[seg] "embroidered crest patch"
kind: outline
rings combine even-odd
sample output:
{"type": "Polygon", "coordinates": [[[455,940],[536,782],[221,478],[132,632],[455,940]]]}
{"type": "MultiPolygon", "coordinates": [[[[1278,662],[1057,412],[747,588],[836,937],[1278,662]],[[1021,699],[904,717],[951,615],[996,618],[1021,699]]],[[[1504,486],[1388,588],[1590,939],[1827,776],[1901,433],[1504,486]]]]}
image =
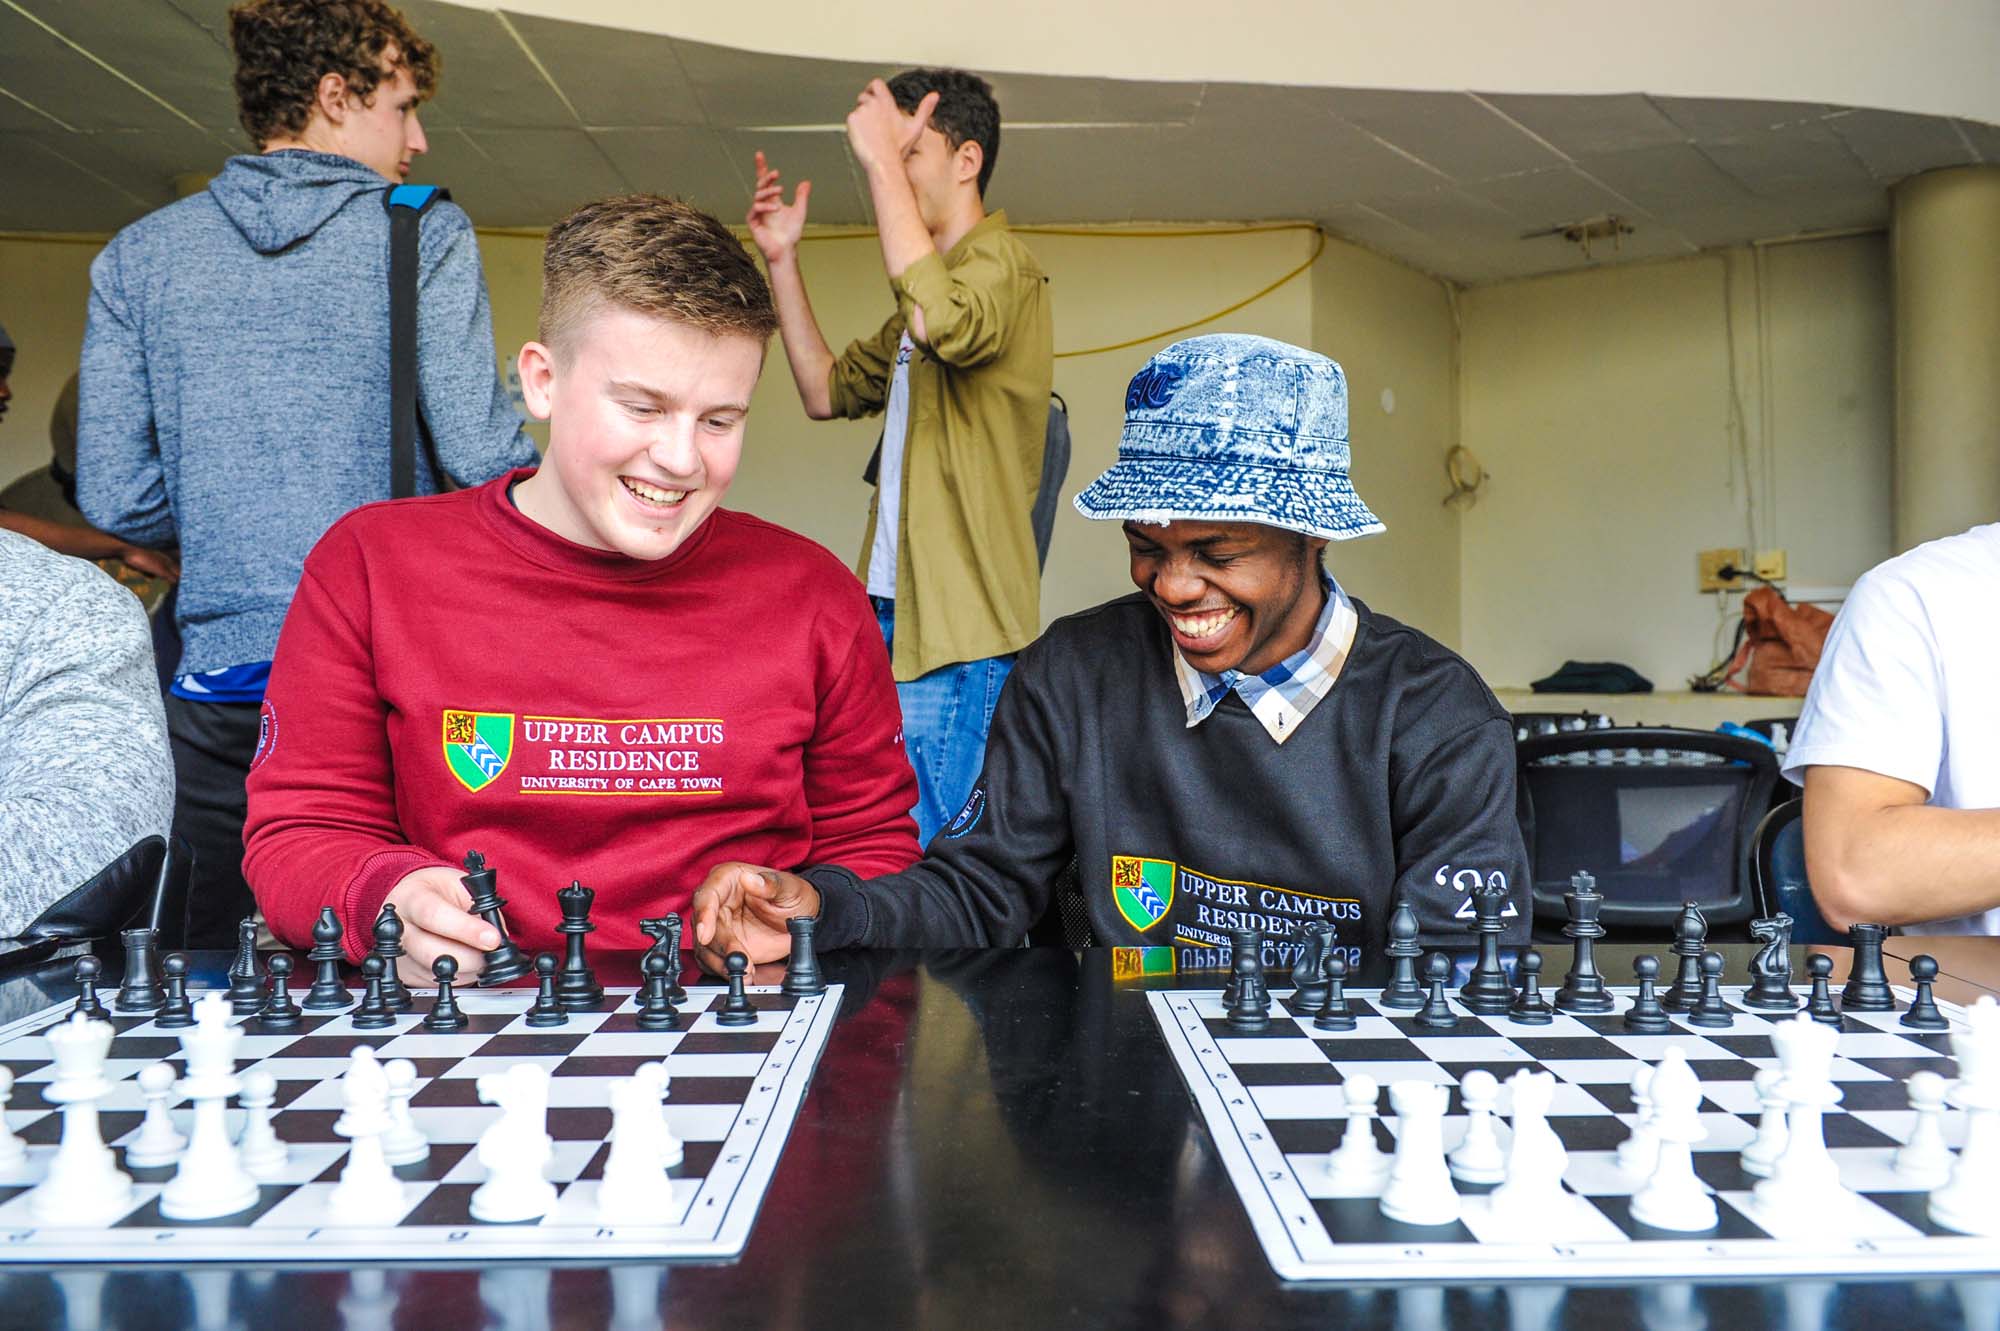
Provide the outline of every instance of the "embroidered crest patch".
{"type": "Polygon", "coordinates": [[[443,711],[442,740],[445,760],[453,776],[469,791],[478,792],[504,772],[513,752],[515,715],[510,714],[449,710],[443,711]]]}
{"type": "Polygon", "coordinates": [[[1111,883],[1114,902],[1121,916],[1133,927],[1143,932],[1158,924],[1170,911],[1175,894],[1176,866],[1172,861],[1140,857],[1112,856],[1111,883]]]}

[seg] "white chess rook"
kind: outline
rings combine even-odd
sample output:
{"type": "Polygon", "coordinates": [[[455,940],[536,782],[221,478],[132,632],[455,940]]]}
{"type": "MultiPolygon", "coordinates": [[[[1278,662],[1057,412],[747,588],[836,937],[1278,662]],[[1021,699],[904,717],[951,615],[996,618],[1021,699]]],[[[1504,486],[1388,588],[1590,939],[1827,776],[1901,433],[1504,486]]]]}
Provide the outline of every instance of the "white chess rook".
{"type": "Polygon", "coordinates": [[[1390,1087],[1391,1104],[1398,1116],[1396,1149],[1388,1181],[1379,1202],[1380,1211],[1390,1219],[1410,1225],[1437,1226],[1458,1220],[1462,1208],[1442,1151],[1442,1121],[1450,1099],[1447,1087],[1419,1081],[1398,1081],[1390,1087]]]}

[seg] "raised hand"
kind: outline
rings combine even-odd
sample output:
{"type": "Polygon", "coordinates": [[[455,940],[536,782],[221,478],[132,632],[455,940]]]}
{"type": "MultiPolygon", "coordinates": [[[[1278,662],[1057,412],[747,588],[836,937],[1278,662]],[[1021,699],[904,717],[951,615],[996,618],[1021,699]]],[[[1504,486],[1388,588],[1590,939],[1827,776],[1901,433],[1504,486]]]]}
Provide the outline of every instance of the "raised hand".
{"type": "Polygon", "coordinates": [[[811,184],[809,180],[798,181],[792,202],[788,206],[783,200],[781,179],[778,171],[768,165],[763,152],[755,153],[757,181],[746,220],[752,238],[768,265],[790,257],[797,246],[806,220],[811,184]]]}
{"type": "Polygon", "coordinates": [[[483,952],[500,946],[498,934],[478,916],[469,913],[470,896],[461,882],[461,870],[435,866],[415,871],[398,881],[385,900],[396,908],[405,925],[405,954],[398,962],[397,971],[406,984],[425,985],[432,983],[432,964],[438,956],[448,954],[458,961],[460,977],[469,982],[484,968],[483,952]]]}
{"type": "Polygon", "coordinates": [[[766,867],[730,862],[715,866],[694,894],[689,917],[697,961],[712,973],[721,974],[728,952],[743,951],[753,964],[782,960],[790,954],[790,935],[785,922],[792,917],[817,915],[820,904],[819,892],[803,878],[766,867]]]}
{"type": "Polygon", "coordinates": [[[849,144],[859,164],[865,169],[898,165],[926,128],[939,99],[937,91],[927,93],[912,114],[902,112],[885,82],[878,78],[870,82],[858,96],[856,105],[846,119],[849,144]]]}

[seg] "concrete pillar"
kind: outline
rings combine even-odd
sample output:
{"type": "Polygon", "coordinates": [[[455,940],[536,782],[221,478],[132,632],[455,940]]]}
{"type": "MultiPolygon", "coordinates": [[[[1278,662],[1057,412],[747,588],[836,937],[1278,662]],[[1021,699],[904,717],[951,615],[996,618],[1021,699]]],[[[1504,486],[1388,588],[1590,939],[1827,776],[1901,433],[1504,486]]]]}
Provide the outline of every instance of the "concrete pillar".
{"type": "Polygon", "coordinates": [[[1894,541],[1898,550],[2000,519],[2000,165],[1943,169],[1904,180],[1893,192],[1892,254],[1895,315],[1895,462],[1894,541]]]}

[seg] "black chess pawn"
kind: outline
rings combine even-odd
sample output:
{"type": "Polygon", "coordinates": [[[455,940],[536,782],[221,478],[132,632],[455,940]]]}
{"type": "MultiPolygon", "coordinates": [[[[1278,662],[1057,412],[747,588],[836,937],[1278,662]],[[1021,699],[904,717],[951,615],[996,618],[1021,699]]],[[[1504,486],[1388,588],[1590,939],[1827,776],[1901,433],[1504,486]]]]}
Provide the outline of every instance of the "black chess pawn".
{"type": "Polygon", "coordinates": [[[786,921],[791,940],[791,948],[781,991],[791,996],[814,996],[825,992],[826,984],[815,952],[814,941],[817,919],[794,916],[786,921]]]}
{"type": "Polygon", "coordinates": [[[1895,999],[1883,965],[1883,944],[1888,932],[1886,927],[1878,924],[1858,923],[1848,929],[1852,954],[1849,976],[1840,996],[1841,1011],[1886,1012],[1895,1010],[1895,999]]]}
{"type": "Polygon", "coordinates": [[[437,999],[420,1023],[423,1029],[431,1032],[448,1033],[467,1029],[469,1020],[457,1004],[454,992],[458,970],[458,960],[449,954],[441,954],[434,960],[432,968],[434,982],[437,988],[437,999]]]}
{"type": "Polygon", "coordinates": [[[1814,1021],[1838,1027],[1842,1021],[1832,996],[1829,982],[1834,962],[1828,954],[1814,953],[1807,958],[1807,967],[1812,986],[1806,1010],[1814,1021]]]}
{"type": "Polygon", "coordinates": [[[645,976],[638,1015],[635,1023],[641,1031],[671,1031],[680,1028],[681,1016],[674,1006],[671,997],[670,962],[663,952],[649,952],[642,961],[645,976]]]}
{"type": "Polygon", "coordinates": [[[585,937],[596,929],[589,916],[595,890],[574,882],[556,893],[562,918],[555,928],[566,936],[566,951],[563,965],[558,975],[558,995],[567,1011],[593,1010],[603,1005],[605,995],[586,959],[585,937]]]}
{"type": "Polygon", "coordinates": [[[158,969],[158,930],[148,927],[124,929],[121,933],[125,962],[121,986],[113,1000],[113,1008],[120,1012],[150,1012],[159,1008],[164,1001],[158,969]]]}
{"type": "Polygon", "coordinates": [[[1950,1023],[1937,1006],[1933,993],[1933,986],[1939,968],[1936,960],[1928,954],[1920,954],[1909,959],[1908,969],[1917,990],[1909,1008],[1899,1019],[1901,1025],[1918,1030],[1941,1031],[1950,1029],[1950,1023]]]}
{"type": "Polygon", "coordinates": [[[315,966],[315,979],[302,1005],[306,1011],[321,1011],[347,1008],[352,1000],[340,973],[344,952],[342,942],[343,930],[333,907],[324,907],[312,928],[313,946],[307,954],[307,960],[315,966]]]}
{"type": "Polygon", "coordinates": [[[1616,1005],[1595,964],[1594,945],[1607,932],[1597,917],[1604,901],[1591,873],[1579,872],[1571,876],[1571,889],[1563,894],[1570,918],[1561,931],[1574,942],[1572,964],[1554,1000],[1554,1007],[1560,1012],[1592,1014],[1612,1012],[1616,1005]]]}
{"type": "Polygon", "coordinates": [[[1423,954],[1418,940],[1419,925],[1415,912],[1406,899],[1399,899],[1388,924],[1388,942],[1384,953],[1392,959],[1389,984],[1381,991],[1376,1001],[1382,1007],[1401,1010],[1415,1010],[1425,1005],[1425,993],[1417,978],[1415,959],[1423,954]]]}
{"type": "Polygon", "coordinates": [[[255,918],[244,918],[238,924],[238,944],[236,956],[228,972],[230,982],[228,996],[233,1014],[241,1016],[255,1016],[260,1010],[265,998],[264,977],[257,960],[256,947],[258,928],[255,918]]]}
{"type": "Polygon", "coordinates": [[[187,994],[186,986],[189,961],[182,953],[169,953],[162,961],[165,1002],[154,1018],[154,1025],[164,1029],[192,1027],[195,1023],[193,1005],[187,994]]]}
{"type": "Polygon", "coordinates": [[[1350,1031],[1357,1028],[1357,1020],[1344,993],[1344,983],[1347,972],[1346,961],[1338,955],[1329,955],[1324,960],[1322,971],[1326,979],[1326,998],[1314,1016],[1314,1028],[1323,1030],[1350,1031]]]}
{"type": "Polygon", "coordinates": [[[1675,924],[1671,950],[1679,961],[1676,979],[1661,1001],[1662,1007],[1670,1013],[1688,1013],[1696,1007],[1701,997],[1701,960],[1707,949],[1705,945],[1708,925],[1696,902],[1686,902],[1675,924]]]}
{"type": "Polygon", "coordinates": [[[469,913],[479,916],[495,931],[500,941],[496,947],[484,952],[481,972],[477,982],[480,987],[496,986],[508,983],[528,973],[531,963],[508,936],[503,913],[505,900],[498,895],[496,872],[488,866],[482,855],[475,849],[469,850],[463,862],[466,873],[461,880],[470,895],[469,913]]]}
{"type": "Polygon", "coordinates": [[[1450,957],[1441,952],[1433,952],[1425,962],[1429,989],[1425,1004],[1415,1017],[1415,1024],[1426,1029],[1446,1030],[1455,1028],[1460,1022],[1446,994],[1446,985],[1451,969],[1450,957]]]}
{"type": "Polygon", "coordinates": [[[1522,954],[1517,965],[1520,976],[1520,986],[1510,1005],[1507,1015],[1512,1022],[1529,1025],[1548,1025],[1554,1021],[1554,1009],[1542,995],[1539,980],[1543,964],[1542,954],[1538,950],[1530,949],[1522,954]]]}
{"type": "Polygon", "coordinates": [[[728,978],[728,994],[724,1004],[716,1019],[717,1024],[725,1026],[753,1025],[757,1019],[757,1011],[746,992],[748,959],[742,952],[730,952],[724,960],[728,978]]]}
{"type": "Polygon", "coordinates": [[[73,967],[73,976],[79,990],[74,1012],[91,1019],[108,1022],[110,1015],[98,995],[98,980],[102,970],[102,965],[95,956],[85,955],[78,958],[73,967]]]}
{"type": "Polygon", "coordinates": [[[1634,1004],[1624,1015],[1624,1028],[1634,1033],[1652,1035],[1669,1033],[1672,1028],[1671,1016],[1661,1004],[1657,991],[1657,980],[1661,964],[1656,956],[1644,955],[1635,960],[1634,969],[1638,984],[1638,991],[1634,1004]]]}
{"type": "Polygon", "coordinates": [[[389,965],[378,955],[371,954],[364,959],[362,969],[366,988],[362,1002],[349,1018],[351,1025],[358,1029],[384,1028],[395,1024],[395,1012],[387,1003],[385,992],[385,974],[389,965]]]}
{"type": "Polygon", "coordinates": [[[1232,964],[1232,978],[1235,998],[1227,1010],[1226,1023],[1231,1030],[1246,1033],[1255,1033],[1268,1029],[1271,1023],[1268,986],[1264,974],[1260,947],[1245,946],[1235,951],[1232,964]]]}
{"type": "Polygon", "coordinates": [[[270,985],[269,992],[257,1015],[259,1029],[266,1033],[285,1033],[298,1030],[302,1027],[302,1011],[290,994],[289,983],[294,964],[290,954],[279,952],[270,956],[266,962],[270,985]]]}
{"type": "Polygon", "coordinates": [[[532,1027],[551,1027],[565,1025],[569,1018],[562,1005],[557,992],[557,978],[558,960],[552,952],[541,952],[535,957],[534,966],[538,981],[537,997],[525,1016],[525,1024],[532,1027]]]}
{"type": "Polygon", "coordinates": [[[403,944],[404,926],[395,905],[384,902],[373,929],[374,953],[384,961],[383,1002],[394,1012],[408,1012],[414,1009],[414,997],[400,978],[397,962],[405,953],[403,944]]]}
{"type": "Polygon", "coordinates": [[[1720,984],[1724,961],[1720,953],[1709,951],[1701,959],[1702,985],[1701,996],[1695,1009],[1685,1017],[1690,1025],[1706,1028],[1725,1028],[1733,1025],[1733,1017],[1721,994],[1720,984]]]}

